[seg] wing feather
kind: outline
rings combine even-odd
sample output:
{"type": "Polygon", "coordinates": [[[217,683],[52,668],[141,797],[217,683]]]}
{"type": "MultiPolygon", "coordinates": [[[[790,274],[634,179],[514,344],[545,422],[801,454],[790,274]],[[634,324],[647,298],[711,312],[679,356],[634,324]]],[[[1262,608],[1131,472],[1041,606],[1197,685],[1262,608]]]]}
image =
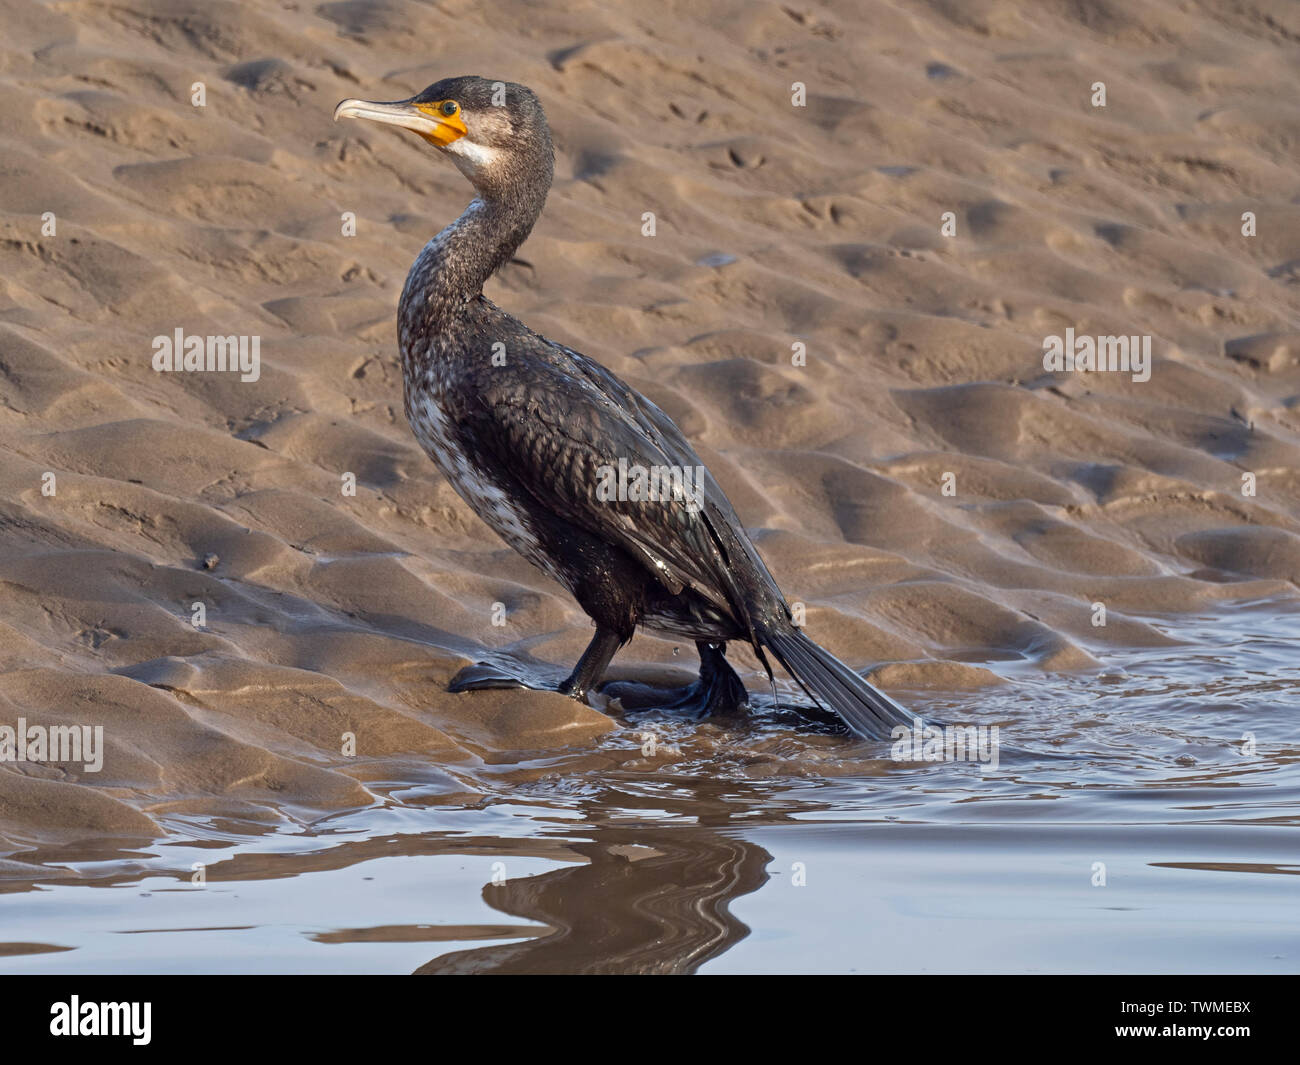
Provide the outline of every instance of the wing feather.
{"type": "Polygon", "coordinates": [[[530,360],[528,379],[502,373],[481,379],[478,403],[465,413],[475,440],[491,449],[538,505],[602,538],[619,543],[674,594],[688,585],[711,601],[734,612],[746,606],[734,567],[738,543],[744,543],[739,553],[757,563],[759,576],[777,594],[774,582],[750,546],[733,508],[704,464],[666,414],[607,369],[575,351],[545,342],[547,359],[530,360]],[[691,507],[689,500],[636,501],[599,498],[602,470],[617,469],[621,458],[631,467],[677,467],[704,471],[697,489],[700,506],[691,507]]]}

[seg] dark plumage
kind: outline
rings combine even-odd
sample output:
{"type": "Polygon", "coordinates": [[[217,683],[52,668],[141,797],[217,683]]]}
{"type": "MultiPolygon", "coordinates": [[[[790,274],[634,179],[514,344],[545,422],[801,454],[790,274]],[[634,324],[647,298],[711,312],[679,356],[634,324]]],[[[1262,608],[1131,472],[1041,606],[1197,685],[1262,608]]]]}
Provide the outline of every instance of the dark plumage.
{"type": "MultiPolygon", "coordinates": [[[[566,587],[596,624],[595,637],[560,690],[583,699],[639,624],[696,642],[701,655],[701,681],[671,702],[705,712],[734,708],[747,702],[743,686],[723,656],[727,640],[744,640],[765,664],[770,651],[811,697],[835,711],[860,736],[882,739],[895,724],[911,724],[910,714],[808,638],[792,621],[791,612],[730,503],[677,427],[661,410],[601,365],[530,330],[482,295],[483,283],[516,252],[542,210],[553,172],[553,151],[545,115],[535,93],[521,85],[460,76],[440,81],[410,100],[389,104],[344,100],[335,117],[361,117],[411,128],[452,159],[479,193],[464,213],[426,245],[410,271],[399,305],[399,340],[404,372],[406,414],[417,439],[464,499],[506,542],[566,587]],[[655,501],[602,499],[597,486],[622,459],[629,467],[702,470],[697,494],[655,501]]],[[[519,685],[518,679],[482,664],[464,670],[452,684],[458,689],[519,685]]]]}

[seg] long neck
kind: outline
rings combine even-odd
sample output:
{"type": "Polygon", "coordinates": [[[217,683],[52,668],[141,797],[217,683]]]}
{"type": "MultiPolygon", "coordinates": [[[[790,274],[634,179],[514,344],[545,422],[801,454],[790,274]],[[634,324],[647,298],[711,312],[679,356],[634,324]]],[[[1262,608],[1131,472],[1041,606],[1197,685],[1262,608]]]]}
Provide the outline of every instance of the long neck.
{"type": "Polygon", "coordinates": [[[423,333],[440,332],[450,328],[465,307],[480,294],[486,280],[510,259],[529,234],[542,210],[548,188],[539,183],[538,187],[520,190],[508,197],[482,196],[473,200],[459,218],[428,243],[417,258],[407,278],[399,311],[402,320],[423,333]]]}

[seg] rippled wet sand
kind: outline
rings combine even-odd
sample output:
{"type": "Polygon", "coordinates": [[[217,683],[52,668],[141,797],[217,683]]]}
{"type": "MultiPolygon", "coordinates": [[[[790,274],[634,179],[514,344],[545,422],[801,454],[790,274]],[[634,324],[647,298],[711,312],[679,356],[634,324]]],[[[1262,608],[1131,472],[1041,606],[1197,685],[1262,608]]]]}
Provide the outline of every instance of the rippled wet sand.
{"type": "Polygon", "coordinates": [[[237,820],[169,818],[169,840],[131,850],[111,841],[21,855],[42,870],[0,865],[1,970],[17,972],[868,972],[1300,972],[1300,746],[1295,739],[1300,605],[1273,600],[1198,618],[1149,622],[1177,642],[1166,649],[1108,655],[1102,672],[1050,678],[1012,663],[991,663],[1009,683],[976,696],[910,701],[930,713],[1000,723],[1002,748],[998,770],[982,773],[970,764],[898,765],[886,747],[764,723],[700,724],[641,717],[605,737],[599,753],[497,763],[491,795],[464,806],[416,787],[375,784],[386,800],[372,808],[281,831],[237,820]],[[637,746],[648,731],[662,744],[651,760],[637,746]],[[206,887],[191,884],[195,861],[206,864],[206,887]],[[1094,886],[1098,862],[1105,864],[1106,886],[1094,886]]]}

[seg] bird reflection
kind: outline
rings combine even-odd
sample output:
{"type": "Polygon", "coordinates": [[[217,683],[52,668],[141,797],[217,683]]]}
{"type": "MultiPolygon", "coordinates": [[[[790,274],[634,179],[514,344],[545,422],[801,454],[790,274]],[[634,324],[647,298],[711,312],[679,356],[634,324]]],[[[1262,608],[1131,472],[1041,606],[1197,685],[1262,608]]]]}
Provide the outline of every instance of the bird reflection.
{"type": "Polygon", "coordinates": [[[650,834],[643,828],[603,828],[589,840],[573,842],[572,849],[588,859],[588,864],[567,867],[535,876],[485,885],[483,899],[502,913],[546,924],[553,932],[524,942],[492,944],[439,957],[416,971],[422,974],[480,973],[521,974],[690,974],[746,937],[751,930],[730,912],[730,903],[764,885],[771,854],[751,842],[694,825],[668,829],[659,826],[650,834]]]}

